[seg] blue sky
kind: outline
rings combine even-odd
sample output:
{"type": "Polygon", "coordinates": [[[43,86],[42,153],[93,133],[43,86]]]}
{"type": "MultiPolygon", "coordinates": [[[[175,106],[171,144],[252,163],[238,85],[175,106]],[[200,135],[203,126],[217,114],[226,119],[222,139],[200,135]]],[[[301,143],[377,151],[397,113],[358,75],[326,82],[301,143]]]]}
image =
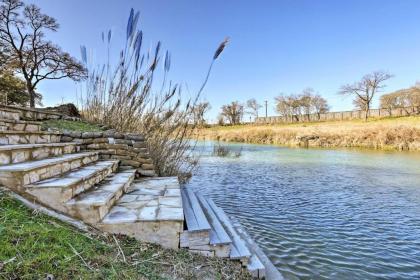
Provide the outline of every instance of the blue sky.
{"type": "MultiPolygon", "coordinates": [[[[172,55],[171,80],[188,84],[190,91],[197,90],[203,80],[212,55],[220,42],[227,36],[231,36],[231,43],[216,64],[203,97],[214,107],[208,116],[214,119],[222,105],[234,100],[245,101],[250,98],[255,98],[262,103],[268,99],[270,114],[274,114],[274,97],[281,93],[297,93],[307,87],[311,87],[328,99],[333,111],[353,109],[351,99],[336,94],[342,84],[357,81],[365,74],[377,70],[385,70],[396,76],[387,82],[386,92],[412,86],[420,77],[420,0],[355,0],[349,1],[323,0],[286,0],[268,1],[228,0],[220,1],[155,0],[151,1],[81,0],[62,1],[48,0],[32,0],[46,13],[56,18],[61,26],[60,30],[49,38],[80,59],[80,45],[86,45],[96,57],[103,55],[100,35],[102,31],[112,29],[114,34],[113,43],[115,53],[119,50],[118,45],[124,38],[127,17],[131,7],[141,11],[140,25],[144,33],[146,46],[161,39],[164,49],[169,49],[172,55]]],[[[62,101],[69,102],[76,99],[76,87],[72,81],[46,81],[38,87],[44,95],[45,105],[54,105],[62,101]]]]}

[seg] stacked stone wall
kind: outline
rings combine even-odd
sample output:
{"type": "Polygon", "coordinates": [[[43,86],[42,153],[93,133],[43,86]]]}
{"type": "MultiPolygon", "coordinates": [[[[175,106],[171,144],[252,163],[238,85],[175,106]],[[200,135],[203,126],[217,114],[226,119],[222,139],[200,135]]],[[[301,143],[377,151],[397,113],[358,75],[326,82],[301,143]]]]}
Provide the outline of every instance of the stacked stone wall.
{"type": "Polygon", "coordinates": [[[120,169],[136,168],[138,176],[156,176],[155,170],[152,159],[150,158],[146,144],[145,138],[142,134],[124,133],[120,133],[114,130],[109,130],[101,132],[84,132],[64,131],[61,138],[61,142],[75,142],[79,144],[82,151],[98,151],[101,159],[116,159],[120,160],[120,169]]]}

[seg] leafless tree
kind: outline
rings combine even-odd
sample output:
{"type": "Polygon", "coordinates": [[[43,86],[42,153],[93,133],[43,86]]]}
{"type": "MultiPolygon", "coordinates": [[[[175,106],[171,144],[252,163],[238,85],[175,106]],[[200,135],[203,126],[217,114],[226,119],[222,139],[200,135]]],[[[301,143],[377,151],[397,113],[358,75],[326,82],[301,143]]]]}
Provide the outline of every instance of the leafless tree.
{"type": "Polygon", "coordinates": [[[338,94],[353,96],[354,98],[354,104],[359,108],[363,108],[365,112],[365,120],[367,120],[373,99],[375,95],[379,92],[387,85],[383,83],[392,77],[389,73],[382,71],[377,71],[370,74],[366,75],[358,82],[351,84],[343,85],[340,90],[338,94]]]}
{"type": "Polygon", "coordinates": [[[313,96],[311,101],[312,107],[314,111],[318,116],[318,119],[320,119],[320,114],[328,112],[330,107],[329,106],[327,100],[318,94],[314,95],[316,96],[313,96]]]}
{"type": "Polygon", "coordinates": [[[222,106],[221,110],[221,115],[225,117],[229,122],[231,124],[239,124],[241,121],[243,116],[244,110],[244,106],[240,103],[237,101],[235,101],[227,105],[222,106]]]}
{"type": "Polygon", "coordinates": [[[45,31],[55,32],[60,27],[54,18],[42,13],[38,7],[32,4],[26,5],[20,0],[1,0],[0,11],[0,47],[6,55],[7,59],[6,65],[10,69],[14,70],[22,75],[26,83],[26,87],[30,97],[30,106],[35,107],[36,94],[35,89],[39,82],[46,80],[55,80],[64,78],[68,78],[78,81],[86,78],[86,71],[85,67],[67,53],[62,51],[60,47],[45,39],[45,31]]]}
{"type": "Polygon", "coordinates": [[[194,114],[194,123],[196,123],[200,125],[204,125],[206,123],[205,119],[205,115],[211,108],[211,106],[209,102],[203,102],[196,104],[193,110],[194,114]]]}
{"type": "Polygon", "coordinates": [[[391,93],[382,95],[380,98],[380,108],[387,109],[391,115],[392,109],[399,108],[403,108],[408,114],[412,110],[407,110],[407,107],[418,108],[420,107],[420,87],[417,85],[410,88],[401,90],[391,93]]]}
{"type": "Polygon", "coordinates": [[[256,99],[252,98],[253,99],[249,99],[246,103],[246,107],[250,110],[247,113],[255,117],[256,118],[258,118],[258,113],[260,108],[262,108],[262,105],[259,104],[256,99]]]}
{"type": "Polygon", "coordinates": [[[321,113],[325,113],[329,111],[329,107],[326,99],[325,99],[318,94],[314,94],[314,89],[308,88],[303,90],[301,94],[297,95],[293,94],[289,95],[285,95],[283,94],[275,98],[276,102],[276,110],[280,115],[289,119],[298,121],[303,119],[305,115],[307,120],[310,120],[310,114],[317,114],[319,119],[321,113]]]}

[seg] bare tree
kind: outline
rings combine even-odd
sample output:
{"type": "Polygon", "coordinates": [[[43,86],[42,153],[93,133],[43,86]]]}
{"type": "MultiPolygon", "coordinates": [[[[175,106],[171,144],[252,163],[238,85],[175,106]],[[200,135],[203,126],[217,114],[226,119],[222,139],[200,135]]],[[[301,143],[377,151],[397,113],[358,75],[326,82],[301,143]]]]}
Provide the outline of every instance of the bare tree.
{"type": "Polygon", "coordinates": [[[281,94],[281,95],[275,98],[276,102],[276,111],[282,116],[291,120],[295,120],[297,121],[302,120],[305,115],[309,122],[311,114],[317,114],[319,119],[321,113],[325,113],[329,111],[329,107],[326,99],[325,99],[318,94],[314,94],[314,90],[312,88],[308,88],[303,90],[301,94],[297,95],[294,94],[288,95],[281,94]]]}
{"type": "Polygon", "coordinates": [[[244,106],[237,101],[235,101],[227,105],[222,106],[221,110],[221,115],[225,117],[229,122],[231,124],[239,124],[241,121],[243,116],[244,110],[244,106]]]}
{"type": "Polygon", "coordinates": [[[302,91],[301,95],[297,97],[297,101],[302,109],[303,112],[307,117],[309,121],[309,116],[312,112],[312,108],[313,108],[312,104],[312,100],[314,91],[312,88],[307,88],[302,91]]]}
{"type": "Polygon", "coordinates": [[[253,99],[249,99],[246,103],[246,107],[249,109],[250,109],[247,113],[255,117],[256,118],[258,118],[258,113],[260,108],[262,108],[262,105],[259,104],[256,99],[252,98],[253,99]]]}
{"type": "Polygon", "coordinates": [[[194,118],[194,123],[196,123],[200,125],[204,125],[206,123],[205,119],[205,115],[211,108],[211,106],[209,102],[203,102],[196,104],[193,110],[194,118]]]}
{"type": "Polygon", "coordinates": [[[317,93],[314,97],[313,95],[311,102],[314,113],[318,115],[318,121],[320,118],[320,114],[326,113],[328,112],[330,107],[329,106],[327,100],[318,94],[317,93]]]}
{"type": "Polygon", "coordinates": [[[39,82],[46,80],[55,80],[67,77],[76,81],[83,80],[86,76],[86,71],[85,67],[67,53],[62,51],[60,47],[45,39],[45,32],[48,31],[56,32],[59,26],[55,19],[45,14],[35,5],[26,5],[20,0],[0,0],[0,44],[2,51],[6,53],[7,62],[2,62],[9,68],[21,74],[26,82],[26,87],[30,97],[30,107],[35,107],[36,94],[35,89],[39,82]]]}
{"type": "Polygon", "coordinates": [[[280,94],[279,96],[275,97],[276,109],[276,110],[280,115],[284,117],[288,117],[292,115],[291,108],[290,104],[289,103],[288,96],[283,95],[285,94],[280,94]]]}
{"type": "Polygon", "coordinates": [[[354,104],[359,108],[364,109],[365,113],[365,120],[367,120],[373,99],[377,92],[381,91],[385,86],[384,82],[393,76],[383,71],[377,71],[370,74],[364,76],[360,81],[353,84],[348,84],[341,87],[339,94],[345,95],[349,95],[354,97],[354,104]]]}

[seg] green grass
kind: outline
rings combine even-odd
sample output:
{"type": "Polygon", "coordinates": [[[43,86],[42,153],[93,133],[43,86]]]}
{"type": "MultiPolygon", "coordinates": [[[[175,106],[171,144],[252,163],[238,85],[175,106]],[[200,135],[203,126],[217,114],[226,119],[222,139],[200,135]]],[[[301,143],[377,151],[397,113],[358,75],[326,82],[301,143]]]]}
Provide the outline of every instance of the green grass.
{"type": "Polygon", "coordinates": [[[42,124],[42,128],[46,130],[48,128],[57,130],[61,131],[65,130],[74,131],[86,132],[97,131],[102,131],[102,130],[98,125],[92,124],[87,123],[82,121],[78,121],[58,120],[47,120],[49,121],[44,121],[42,124]]]}
{"type": "Polygon", "coordinates": [[[231,279],[250,279],[248,274],[243,271],[238,264],[214,258],[206,258],[191,254],[184,250],[167,250],[158,246],[139,242],[127,237],[117,237],[119,246],[111,235],[106,236],[93,232],[88,234],[50,217],[30,210],[9,196],[0,192],[0,279],[45,279],[50,274],[56,279],[201,279],[226,279],[227,275],[231,279]]]}

